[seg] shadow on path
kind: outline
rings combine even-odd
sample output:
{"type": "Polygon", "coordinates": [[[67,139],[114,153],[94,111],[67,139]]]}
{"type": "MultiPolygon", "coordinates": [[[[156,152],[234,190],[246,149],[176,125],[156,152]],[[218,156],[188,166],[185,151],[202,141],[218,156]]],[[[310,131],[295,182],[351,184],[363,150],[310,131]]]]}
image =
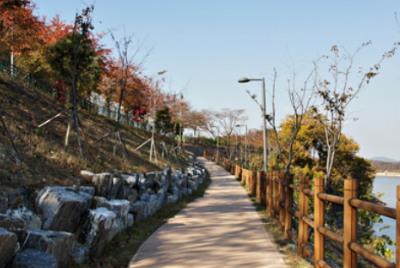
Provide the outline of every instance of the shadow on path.
{"type": "Polygon", "coordinates": [[[183,210],[154,233],[141,247],[129,264],[129,268],[150,267],[154,268],[161,267],[170,267],[179,268],[187,267],[218,268],[241,267],[286,267],[280,256],[276,251],[272,241],[263,228],[262,223],[247,195],[236,179],[222,168],[202,158],[199,158],[211,175],[212,183],[207,190],[205,196],[191,203],[183,210]]]}

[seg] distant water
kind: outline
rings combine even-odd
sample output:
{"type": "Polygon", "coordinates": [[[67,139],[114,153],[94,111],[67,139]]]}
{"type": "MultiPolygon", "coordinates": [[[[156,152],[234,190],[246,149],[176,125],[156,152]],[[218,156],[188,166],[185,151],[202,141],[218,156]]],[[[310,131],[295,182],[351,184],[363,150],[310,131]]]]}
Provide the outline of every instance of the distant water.
{"type": "MultiPolygon", "coordinates": [[[[385,177],[377,176],[373,184],[373,193],[377,195],[377,194],[384,193],[384,194],[380,199],[387,204],[385,205],[392,208],[396,208],[396,197],[397,185],[400,185],[400,177],[385,177]]],[[[388,236],[395,242],[396,226],[396,221],[393,219],[387,217],[381,216],[383,223],[378,223],[374,224],[375,235],[379,236],[384,234],[388,236]],[[390,225],[390,227],[381,231],[380,228],[388,225],[390,225]]],[[[391,246],[390,248],[394,251],[396,246],[391,246]]]]}

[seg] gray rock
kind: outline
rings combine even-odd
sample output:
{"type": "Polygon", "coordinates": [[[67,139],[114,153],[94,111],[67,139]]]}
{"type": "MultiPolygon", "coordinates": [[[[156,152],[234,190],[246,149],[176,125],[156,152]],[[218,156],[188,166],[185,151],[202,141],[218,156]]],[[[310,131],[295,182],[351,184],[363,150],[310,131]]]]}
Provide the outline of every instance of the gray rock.
{"type": "Polygon", "coordinates": [[[2,228],[15,233],[22,232],[23,232],[27,229],[26,228],[24,221],[22,219],[5,214],[0,214],[0,228],[2,228]]]}
{"type": "Polygon", "coordinates": [[[101,205],[103,206],[101,207],[105,207],[109,210],[115,213],[117,220],[118,226],[118,230],[121,232],[125,230],[126,230],[128,223],[128,215],[130,208],[130,202],[126,200],[110,200],[101,205]]]}
{"type": "Polygon", "coordinates": [[[13,233],[6,230],[7,229],[0,228],[0,267],[5,267],[5,266],[11,259],[19,249],[19,245],[17,236],[13,233]]]}
{"type": "Polygon", "coordinates": [[[93,172],[85,170],[81,170],[80,173],[80,175],[89,177],[93,177],[95,174],[93,172]]]}
{"type": "Polygon", "coordinates": [[[120,189],[123,184],[123,180],[119,178],[114,177],[112,181],[113,181],[113,183],[110,191],[108,195],[107,196],[108,199],[115,199],[120,189]]]}
{"type": "Polygon", "coordinates": [[[40,218],[34,213],[28,209],[24,207],[20,207],[20,208],[13,210],[8,210],[7,215],[11,216],[9,217],[17,218],[21,219],[24,223],[26,229],[40,229],[42,224],[42,222],[40,218]]]}
{"type": "Polygon", "coordinates": [[[168,192],[168,203],[174,203],[178,201],[178,197],[175,195],[169,194],[168,192]]]}
{"type": "Polygon", "coordinates": [[[158,210],[167,205],[168,201],[167,190],[166,190],[162,188],[162,190],[161,188],[157,194],[157,210],[158,210]]]}
{"type": "Polygon", "coordinates": [[[88,194],[92,197],[94,197],[96,189],[94,187],[90,186],[80,186],[79,189],[80,193],[83,192],[88,194]]]}
{"type": "Polygon", "coordinates": [[[185,196],[189,195],[188,190],[188,188],[182,188],[181,191],[182,191],[182,195],[185,196]]]}
{"type": "Polygon", "coordinates": [[[130,213],[129,212],[128,217],[127,226],[130,227],[132,227],[134,224],[134,215],[130,213]]]}
{"type": "Polygon", "coordinates": [[[5,214],[7,212],[8,208],[8,198],[6,193],[2,192],[0,192],[0,214],[5,214]]]}
{"type": "Polygon", "coordinates": [[[45,187],[40,193],[36,201],[36,205],[37,209],[42,216],[43,223],[42,225],[42,229],[64,231],[74,233],[80,224],[83,214],[89,208],[87,197],[88,195],[82,192],[82,196],[69,188],[75,189],[72,187],[45,187]]]}
{"type": "Polygon", "coordinates": [[[190,180],[188,182],[188,188],[193,192],[197,189],[196,184],[194,181],[190,180]]]}
{"type": "Polygon", "coordinates": [[[142,213],[143,211],[143,205],[142,203],[134,202],[136,203],[131,203],[130,206],[129,213],[134,213],[134,214],[138,213],[142,213]]]}
{"type": "Polygon", "coordinates": [[[148,202],[150,197],[150,195],[146,193],[142,194],[141,194],[139,198],[140,200],[141,201],[148,202]]]}
{"type": "Polygon", "coordinates": [[[94,210],[90,210],[85,219],[82,226],[80,235],[78,241],[90,249],[90,254],[95,256],[99,256],[103,250],[106,243],[112,238],[112,234],[116,234],[117,230],[115,228],[114,222],[116,219],[116,214],[106,208],[102,207],[94,210]]]}
{"type": "Polygon", "coordinates": [[[130,185],[125,183],[125,184],[121,186],[117,196],[118,199],[125,199],[132,203],[136,201],[138,197],[138,193],[136,189],[133,189],[130,185]]]}
{"type": "Polygon", "coordinates": [[[67,232],[59,231],[53,231],[37,229],[35,230],[29,230],[25,241],[22,249],[32,249],[37,250],[48,253],[53,255],[57,262],[59,266],[68,263],[69,257],[73,247],[74,241],[73,234],[67,232]]]}
{"type": "Polygon", "coordinates": [[[13,268],[57,268],[59,267],[55,258],[53,255],[41,251],[30,249],[28,249],[21,252],[15,257],[12,267],[13,268]]]}
{"type": "Polygon", "coordinates": [[[181,183],[181,187],[184,188],[188,188],[188,177],[187,175],[183,175],[182,178],[181,183]]]}
{"type": "Polygon", "coordinates": [[[113,175],[110,173],[99,173],[101,174],[96,174],[92,177],[92,181],[95,186],[96,190],[96,195],[106,197],[108,196],[112,188],[113,184],[113,175]]]}
{"type": "Polygon", "coordinates": [[[89,261],[89,248],[84,246],[74,246],[71,253],[71,259],[74,263],[79,264],[87,264],[89,261]]]}
{"type": "Polygon", "coordinates": [[[150,178],[140,177],[139,180],[139,185],[141,188],[150,189],[155,186],[156,181],[155,180],[154,178],[150,178]]]}
{"type": "Polygon", "coordinates": [[[138,185],[139,174],[138,176],[138,174],[132,175],[123,175],[125,174],[121,175],[122,179],[128,184],[132,187],[134,187],[138,185]]]}

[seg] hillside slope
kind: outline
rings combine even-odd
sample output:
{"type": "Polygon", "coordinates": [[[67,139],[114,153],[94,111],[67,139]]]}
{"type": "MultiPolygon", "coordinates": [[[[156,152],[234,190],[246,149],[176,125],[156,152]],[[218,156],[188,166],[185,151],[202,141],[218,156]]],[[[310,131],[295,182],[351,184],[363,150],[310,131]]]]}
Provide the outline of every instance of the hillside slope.
{"type": "MultiPolygon", "coordinates": [[[[122,124],[121,133],[125,141],[129,156],[127,162],[123,160],[121,151],[118,145],[117,154],[113,156],[114,134],[98,142],[101,137],[115,128],[115,121],[99,115],[91,116],[84,110],[79,110],[80,118],[84,127],[84,134],[81,133],[84,146],[84,160],[80,159],[78,145],[75,131],[72,131],[68,150],[64,150],[64,142],[69,114],[62,115],[44,127],[38,128],[40,124],[65,109],[55,104],[53,97],[42,94],[24,84],[0,75],[0,109],[3,113],[3,117],[14,138],[20,156],[13,150],[4,127],[0,123],[0,191],[9,192],[18,187],[25,186],[35,189],[41,188],[45,185],[72,185],[76,183],[86,183],[79,178],[80,170],[90,170],[94,172],[100,172],[118,170],[137,172],[146,172],[156,170],[160,170],[169,163],[175,168],[181,168],[187,165],[187,159],[170,155],[171,163],[159,157],[158,165],[149,161],[150,142],[135,152],[135,148],[150,138],[152,134],[147,131],[122,124]]],[[[156,135],[157,148],[161,149],[162,136],[156,135]]],[[[172,144],[167,141],[167,146],[171,148],[172,144]]]]}

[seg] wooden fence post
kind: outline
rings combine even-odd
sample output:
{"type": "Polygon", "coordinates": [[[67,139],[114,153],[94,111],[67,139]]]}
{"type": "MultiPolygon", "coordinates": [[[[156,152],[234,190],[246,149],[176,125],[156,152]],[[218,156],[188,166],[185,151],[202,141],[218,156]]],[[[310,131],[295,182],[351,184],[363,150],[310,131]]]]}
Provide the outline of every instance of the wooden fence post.
{"type": "Polygon", "coordinates": [[[279,214],[279,221],[280,231],[284,231],[285,213],[285,207],[281,204],[285,202],[285,187],[282,185],[285,179],[285,175],[286,174],[283,173],[279,174],[279,214]]]}
{"type": "Polygon", "coordinates": [[[253,171],[252,172],[251,176],[252,184],[252,195],[255,196],[256,196],[257,190],[257,172],[253,171]]]}
{"type": "Polygon", "coordinates": [[[322,267],[318,264],[318,260],[324,260],[325,251],[324,248],[324,236],[318,231],[318,227],[320,226],[324,227],[324,201],[318,198],[318,194],[324,191],[324,178],[315,178],[314,181],[314,264],[316,268],[320,268],[322,267]]]}
{"type": "Polygon", "coordinates": [[[260,172],[256,172],[256,199],[259,204],[263,203],[261,201],[261,172],[259,171],[260,172]]]}
{"type": "Polygon", "coordinates": [[[308,209],[309,199],[307,195],[303,193],[303,189],[305,189],[309,188],[309,178],[307,177],[301,177],[300,179],[299,196],[300,194],[299,207],[299,228],[298,226],[299,231],[298,238],[299,254],[306,258],[307,254],[305,250],[303,250],[303,244],[307,245],[308,237],[308,227],[307,223],[303,221],[302,217],[304,216],[308,216],[308,209]]]}
{"type": "MultiPolygon", "coordinates": [[[[276,219],[276,215],[280,216],[279,215],[280,208],[279,201],[279,193],[280,195],[279,188],[279,173],[278,171],[274,171],[273,182],[273,196],[274,212],[274,216],[273,214],[274,221],[278,221],[276,219]],[[277,179],[278,181],[278,182],[276,181],[277,179]]],[[[279,226],[280,226],[279,220],[278,222],[279,226]]]]}
{"type": "Polygon", "coordinates": [[[266,172],[267,192],[266,190],[267,207],[266,205],[267,214],[271,216],[272,217],[273,215],[273,211],[272,213],[273,208],[272,197],[272,179],[271,181],[272,176],[272,172],[266,172]]]}
{"type": "Polygon", "coordinates": [[[289,207],[292,207],[293,199],[293,188],[292,190],[289,186],[293,181],[293,175],[291,174],[286,174],[286,187],[285,206],[285,229],[284,231],[285,239],[289,240],[291,237],[287,231],[292,229],[292,216],[290,212],[289,211],[289,207]]]}
{"type": "Polygon", "coordinates": [[[345,179],[344,182],[344,236],[343,253],[344,257],[343,262],[343,268],[356,268],[357,264],[356,253],[349,248],[349,242],[357,242],[356,237],[357,239],[357,209],[352,207],[350,204],[350,200],[353,198],[357,198],[357,180],[349,179],[345,179]]]}
{"type": "Polygon", "coordinates": [[[396,214],[396,256],[395,254],[396,260],[396,268],[400,268],[400,186],[397,186],[397,195],[396,214]]]}

